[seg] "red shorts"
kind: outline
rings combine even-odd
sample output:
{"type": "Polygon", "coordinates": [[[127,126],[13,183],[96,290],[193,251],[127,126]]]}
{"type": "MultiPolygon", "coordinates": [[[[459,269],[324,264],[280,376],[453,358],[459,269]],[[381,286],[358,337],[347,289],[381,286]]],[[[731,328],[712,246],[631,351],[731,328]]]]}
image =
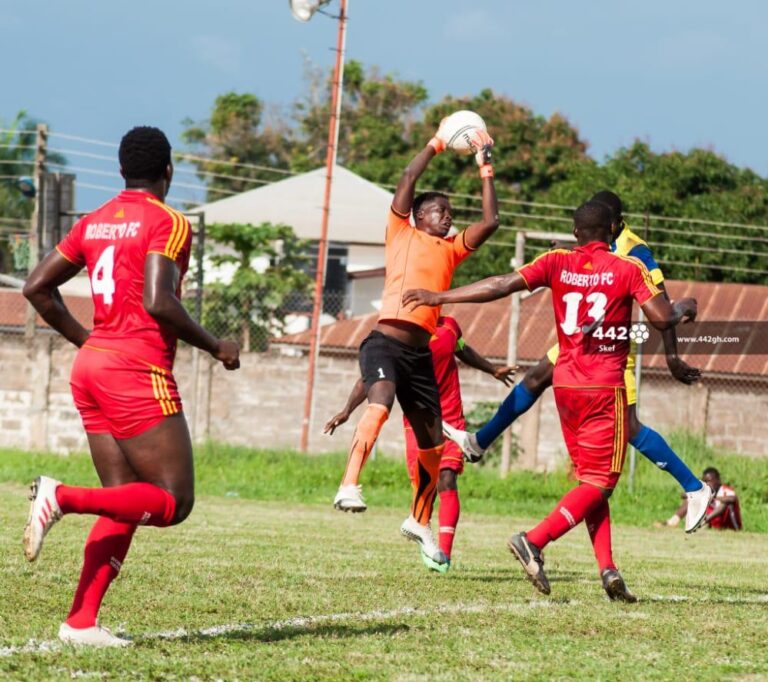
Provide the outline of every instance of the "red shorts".
{"type": "MultiPolygon", "coordinates": [[[[446,439],[443,453],[440,464],[440,469],[449,469],[459,474],[463,473],[464,465],[464,459],[461,449],[452,441],[446,439]]],[[[404,418],[404,428],[406,448],[406,460],[409,476],[411,481],[415,480],[415,473],[418,460],[418,445],[413,430],[404,418]]],[[[459,419],[446,420],[452,426],[459,429],[464,430],[466,425],[463,417],[459,419]]]]}
{"type": "Polygon", "coordinates": [[[573,464],[577,480],[612,490],[618,482],[624,462],[627,444],[627,431],[626,426],[628,418],[626,391],[623,386],[612,388],[555,388],[554,393],[566,445],[573,464]]]}
{"type": "Polygon", "coordinates": [[[110,350],[103,350],[86,344],[78,352],[71,371],[70,382],[73,398],[87,433],[108,433],[118,439],[124,439],[136,436],[154,426],[167,416],[182,412],[182,406],[174,377],[170,371],[150,364],[134,356],[110,350]]]}

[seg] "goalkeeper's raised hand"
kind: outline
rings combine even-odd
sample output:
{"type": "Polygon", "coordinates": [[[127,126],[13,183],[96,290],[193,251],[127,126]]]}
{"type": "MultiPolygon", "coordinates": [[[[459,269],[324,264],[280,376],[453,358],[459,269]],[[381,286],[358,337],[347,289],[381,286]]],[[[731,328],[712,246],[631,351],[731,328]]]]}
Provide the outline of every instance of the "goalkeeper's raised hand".
{"type": "Polygon", "coordinates": [[[490,135],[485,130],[477,129],[472,133],[471,143],[473,147],[478,150],[474,154],[476,163],[480,167],[492,164],[492,149],[494,142],[490,135]]]}

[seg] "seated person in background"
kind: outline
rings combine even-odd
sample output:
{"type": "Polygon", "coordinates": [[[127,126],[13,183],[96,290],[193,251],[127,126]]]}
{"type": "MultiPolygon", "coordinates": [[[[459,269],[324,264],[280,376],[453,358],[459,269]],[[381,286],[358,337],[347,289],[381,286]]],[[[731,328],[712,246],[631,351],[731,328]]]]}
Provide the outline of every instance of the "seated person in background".
{"type": "MultiPolygon", "coordinates": [[[[703,471],[702,480],[709,485],[715,494],[707,509],[704,524],[717,529],[742,530],[742,523],[739,502],[735,489],[721,482],[719,470],[711,466],[703,471]]],[[[677,526],[686,513],[687,509],[687,501],[685,501],[670,519],[666,521],[666,526],[677,526]]]]}

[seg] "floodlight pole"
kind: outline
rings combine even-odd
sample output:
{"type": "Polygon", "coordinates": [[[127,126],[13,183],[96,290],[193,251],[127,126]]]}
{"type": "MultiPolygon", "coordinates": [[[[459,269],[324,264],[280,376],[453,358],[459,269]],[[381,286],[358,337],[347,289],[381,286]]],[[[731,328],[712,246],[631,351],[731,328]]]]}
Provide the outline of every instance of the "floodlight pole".
{"type": "Polygon", "coordinates": [[[320,235],[318,246],[314,299],[310,330],[310,342],[306,392],[303,415],[300,448],[303,453],[308,450],[309,433],[312,419],[314,387],[320,342],[320,323],[323,301],[323,295],[328,246],[328,231],[332,180],[337,154],[343,80],[348,0],[340,0],[340,9],[338,19],[337,46],[333,80],[326,160],[326,177],[320,235]]]}

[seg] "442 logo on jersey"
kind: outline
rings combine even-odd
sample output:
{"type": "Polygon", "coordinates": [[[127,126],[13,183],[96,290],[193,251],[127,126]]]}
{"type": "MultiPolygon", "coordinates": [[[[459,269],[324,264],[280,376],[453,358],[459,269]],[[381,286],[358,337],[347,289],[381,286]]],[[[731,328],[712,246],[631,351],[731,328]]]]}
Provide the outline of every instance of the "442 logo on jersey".
{"type": "Polygon", "coordinates": [[[641,344],[647,341],[650,337],[650,331],[647,325],[641,322],[633,324],[629,327],[621,325],[614,325],[610,326],[602,325],[597,327],[592,333],[592,337],[601,341],[625,341],[629,340],[637,344],[641,344]]]}

